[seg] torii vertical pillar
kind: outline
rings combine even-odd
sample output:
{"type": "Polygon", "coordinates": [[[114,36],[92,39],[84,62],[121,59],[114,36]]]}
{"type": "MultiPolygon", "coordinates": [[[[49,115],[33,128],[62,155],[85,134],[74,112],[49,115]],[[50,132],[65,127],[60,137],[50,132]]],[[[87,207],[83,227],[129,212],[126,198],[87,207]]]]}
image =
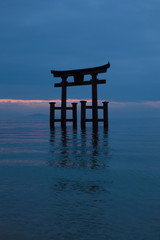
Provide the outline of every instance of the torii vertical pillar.
{"type": "Polygon", "coordinates": [[[108,129],[108,103],[110,102],[106,101],[101,102],[103,103],[103,109],[104,123],[104,128],[107,129],[108,129]]]}
{"type": "Polygon", "coordinates": [[[86,123],[86,105],[87,101],[80,101],[81,105],[81,128],[84,129],[85,129],[86,123]]]}
{"type": "Polygon", "coordinates": [[[73,115],[73,128],[76,129],[77,127],[77,103],[72,103],[73,115]]]}
{"type": "Polygon", "coordinates": [[[55,116],[54,117],[55,113],[55,104],[57,103],[53,102],[48,103],[50,104],[50,125],[53,129],[54,127],[54,126],[55,120],[54,122],[55,116]]]}
{"type": "Polygon", "coordinates": [[[66,100],[67,94],[66,89],[67,91],[66,86],[66,81],[67,77],[62,77],[62,89],[61,104],[61,127],[64,128],[66,127],[66,100]]]}
{"type": "Polygon", "coordinates": [[[97,78],[97,74],[92,74],[92,113],[93,127],[94,129],[98,127],[98,118],[97,103],[97,82],[96,84],[97,78]]]}

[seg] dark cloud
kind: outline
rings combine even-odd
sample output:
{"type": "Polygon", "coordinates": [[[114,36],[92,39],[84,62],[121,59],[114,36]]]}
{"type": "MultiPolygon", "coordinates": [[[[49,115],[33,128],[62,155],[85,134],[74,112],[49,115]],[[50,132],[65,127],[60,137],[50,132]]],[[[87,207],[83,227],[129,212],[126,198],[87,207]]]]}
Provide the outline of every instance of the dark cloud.
{"type": "MultiPolygon", "coordinates": [[[[109,60],[111,63],[111,67],[106,75],[108,82],[108,86],[100,87],[99,94],[99,98],[108,98],[114,100],[158,100],[158,94],[160,72],[159,68],[160,56],[159,39],[160,41],[159,24],[160,17],[159,14],[160,1],[156,0],[146,0],[138,1],[124,0],[120,1],[116,0],[111,1],[101,0],[84,0],[78,1],[74,0],[49,0],[45,1],[3,0],[1,4],[0,24],[1,34],[0,38],[1,42],[0,49],[1,53],[0,64],[0,73],[1,95],[4,98],[51,98],[54,96],[59,97],[60,91],[53,89],[53,79],[50,73],[50,69],[66,69],[97,66],[105,63],[109,60]]],[[[77,97],[80,88],[69,90],[70,97],[77,97]]],[[[90,94],[90,88],[84,88],[80,98],[90,94]]]]}

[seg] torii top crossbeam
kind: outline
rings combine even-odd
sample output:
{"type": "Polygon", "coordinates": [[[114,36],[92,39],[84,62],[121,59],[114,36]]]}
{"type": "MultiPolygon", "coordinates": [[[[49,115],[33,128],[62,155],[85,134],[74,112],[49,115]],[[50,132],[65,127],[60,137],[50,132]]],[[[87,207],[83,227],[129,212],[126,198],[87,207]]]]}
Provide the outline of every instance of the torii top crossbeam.
{"type": "MultiPolygon", "coordinates": [[[[61,77],[63,82],[63,79],[67,80],[67,77],[73,76],[74,78],[74,82],[66,82],[65,80],[65,85],[68,86],[88,85],[92,84],[92,81],[84,81],[84,75],[92,75],[97,76],[97,74],[107,72],[107,70],[110,66],[110,63],[108,62],[109,63],[98,67],[91,68],[79,69],[75,70],[71,70],[61,71],[51,70],[51,74],[52,73],[54,77],[61,77]]],[[[101,84],[106,83],[106,81],[104,80],[98,80],[98,82],[96,83],[101,84]]],[[[62,83],[57,83],[53,86],[58,87],[62,87],[62,83]]]]}
{"type": "Polygon", "coordinates": [[[84,75],[98,73],[96,74],[101,73],[103,73],[107,71],[107,67],[108,68],[110,67],[110,63],[108,62],[109,63],[101,66],[100,66],[92,68],[79,69],[75,70],[69,70],[61,71],[51,70],[51,72],[54,76],[55,77],[61,77],[66,76],[66,77],[70,76],[74,76],[79,74],[84,75]]]}

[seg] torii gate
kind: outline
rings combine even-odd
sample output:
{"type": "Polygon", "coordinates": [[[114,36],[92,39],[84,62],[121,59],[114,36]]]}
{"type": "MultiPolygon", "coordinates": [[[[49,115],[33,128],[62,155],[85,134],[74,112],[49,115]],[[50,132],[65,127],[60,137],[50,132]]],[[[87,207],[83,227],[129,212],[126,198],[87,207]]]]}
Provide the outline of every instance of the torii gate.
{"type": "Polygon", "coordinates": [[[50,102],[50,126],[54,128],[54,122],[58,122],[57,121],[61,122],[62,129],[66,127],[66,121],[73,121],[73,127],[77,129],[77,103],[72,103],[72,107],[67,107],[66,103],[67,97],[67,87],[73,86],[92,85],[92,106],[86,106],[86,101],[81,101],[81,127],[83,128],[85,127],[85,123],[90,121],[93,122],[93,128],[97,128],[98,124],[98,120],[104,122],[104,128],[108,128],[108,102],[104,101],[102,106],[98,106],[97,99],[97,84],[105,84],[106,80],[105,79],[101,80],[97,80],[97,74],[107,72],[107,69],[111,67],[109,61],[108,64],[102,66],[91,68],[73,70],[61,71],[51,70],[51,74],[52,73],[54,77],[59,77],[63,80],[62,81],[61,83],[55,83],[54,86],[57,87],[61,87],[62,89],[61,103],[61,107],[55,107],[56,102],[50,102]],[[71,119],[66,119],[66,110],[73,110],[73,118],[71,119]],[[61,119],[55,119],[54,116],[54,111],[56,110],[61,110],[61,119]],[[92,119],[86,119],[86,109],[92,109],[92,119]],[[104,115],[103,113],[104,117],[103,119],[98,119],[98,109],[103,109],[104,115]],[[91,75],[91,80],[84,81],[84,77],[85,75],[91,75]],[[71,76],[73,76],[74,80],[73,82],[67,82],[67,78],[71,76]]]}

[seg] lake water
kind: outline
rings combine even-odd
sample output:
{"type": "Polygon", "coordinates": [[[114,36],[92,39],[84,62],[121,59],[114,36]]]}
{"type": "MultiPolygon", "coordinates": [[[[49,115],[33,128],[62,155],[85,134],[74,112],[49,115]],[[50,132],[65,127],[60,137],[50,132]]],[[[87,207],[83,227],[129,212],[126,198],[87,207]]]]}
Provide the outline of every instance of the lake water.
{"type": "Polygon", "coordinates": [[[104,131],[101,126],[97,132],[93,132],[91,126],[87,127],[85,131],[75,130],[70,126],[63,132],[58,125],[54,131],[49,128],[48,120],[35,120],[0,121],[0,240],[122,240],[160,240],[160,119],[110,119],[109,131],[104,131]]]}

